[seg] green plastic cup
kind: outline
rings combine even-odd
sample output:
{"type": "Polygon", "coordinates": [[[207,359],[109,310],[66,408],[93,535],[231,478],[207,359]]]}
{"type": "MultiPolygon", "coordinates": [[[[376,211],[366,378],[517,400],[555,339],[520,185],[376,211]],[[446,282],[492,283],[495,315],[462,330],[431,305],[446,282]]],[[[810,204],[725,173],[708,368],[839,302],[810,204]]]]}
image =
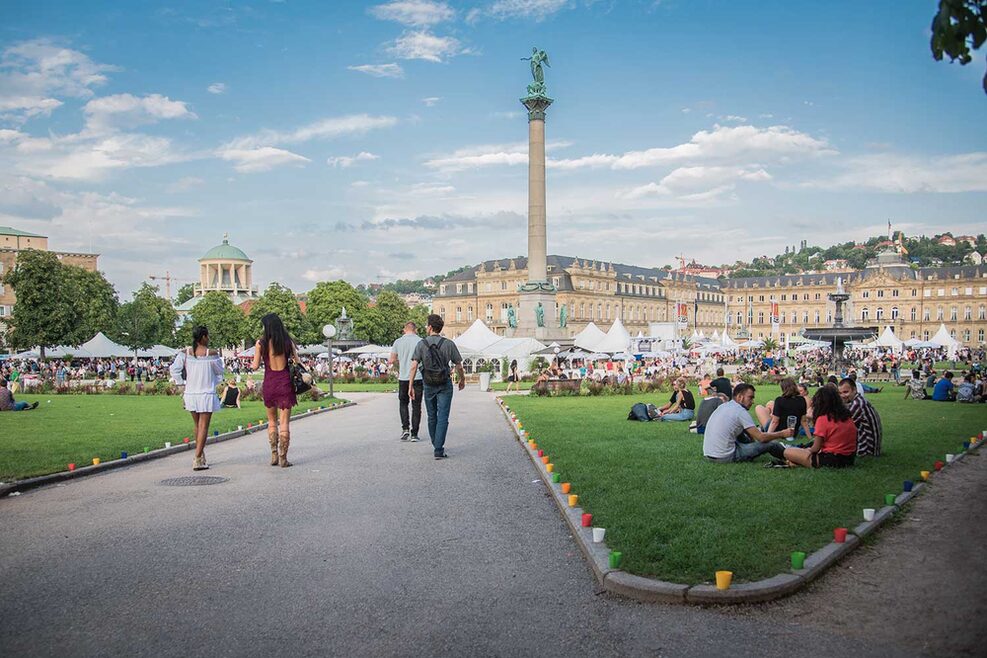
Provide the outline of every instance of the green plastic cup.
{"type": "Polygon", "coordinates": [[[804,562],[806,558],[806,553],[801,551],[794,551],[791,555],[791,564],[793,570],[799,570],[804,568],[804,562]]]}
{"type": "Polygon", "coordinates": [[[149,453],[150,449],[149,447],[144,447],[143,450],[144,453],[149,453]]]}
{"type": "Polygon", "coordinates": [[[554,483],[558,483],[561,481],[561,477],[559,473],[553,473],[552,476],[552,482],[554,483]]]}
{"type": "Polygon", "coordinates": [[[896,497],[895,494],[886,494],[885,497],[885,501],[886,505],[894,505],[896,497]]]}
{"type": "Polygon", "coordinates": [[[611,551],[609,555],[609,564],[610,568],[617,569],[620,565],[622,557],[622,553],[618,551],[611,551]]]}

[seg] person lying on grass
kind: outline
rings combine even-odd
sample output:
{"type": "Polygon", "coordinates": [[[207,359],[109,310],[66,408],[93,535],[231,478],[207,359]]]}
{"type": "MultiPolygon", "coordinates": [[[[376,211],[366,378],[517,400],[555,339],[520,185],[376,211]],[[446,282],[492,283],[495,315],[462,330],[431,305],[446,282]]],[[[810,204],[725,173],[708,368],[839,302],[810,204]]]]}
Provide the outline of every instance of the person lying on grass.
{"type": "Polygon", "coordinates": [[[794,430],[790,429],[774,432],[762,432],[752,418],[749,411],[755,396],[755,387],[749,384],[741,383],[734,388],[732,400],[717,407],[706,424],[703,443],[703,453],[707,460],[723,463],[750,461],[768,452],[777,459],[784,458],[785,446],[775,440],[791,438],[794,434],[794,430]]]}
{"type": "Polygon", "coordinates": [[[813,398],[813,407],[815,415],[815,422],[812,445],[808,448],[784,448],[784,459],[791,464],[808,468],[817,468],[826,467],[839,468],[852,466],[857,448],[857,430],[849,410],[844,403],[836,387],[825,386],[818,389],[813,398]]]}

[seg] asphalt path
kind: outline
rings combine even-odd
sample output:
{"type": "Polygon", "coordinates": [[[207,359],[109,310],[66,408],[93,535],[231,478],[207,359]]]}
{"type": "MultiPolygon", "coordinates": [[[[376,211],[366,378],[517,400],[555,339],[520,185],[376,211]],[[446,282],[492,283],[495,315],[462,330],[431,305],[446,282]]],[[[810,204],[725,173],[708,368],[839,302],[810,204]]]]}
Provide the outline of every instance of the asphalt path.
{"type": "Polygon", "coordinates": [[[720,656],[911,656],[916,647],[799,623],[792,614],[743,616],[712,608],[643,604],[601,593],[529,461],[511,433],[491,395],[469,390],[455,393],[446,460],[433,461],[430,443],[401,443],[395,395],[350,394],[360,405],[294,422],[290,470],[271,467],[264,433],[207,447],[211,475],[230,479],[219,485],[191,487],[162,486],[164,479],[192,475],[190,454],[178,455],[0,499],[0,656],[429,656],[720,656]]]}

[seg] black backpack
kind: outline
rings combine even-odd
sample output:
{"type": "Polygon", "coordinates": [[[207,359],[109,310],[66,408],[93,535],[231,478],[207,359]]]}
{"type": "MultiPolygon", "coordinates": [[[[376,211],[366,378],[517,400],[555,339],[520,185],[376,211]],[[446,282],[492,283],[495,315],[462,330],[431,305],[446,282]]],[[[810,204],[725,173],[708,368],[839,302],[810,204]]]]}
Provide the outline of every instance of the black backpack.
{"type": "Polygon", "coordinates": [[[423,383],[431,386],[442,386],[450,381],[450,374],[447,362],[443,361],[441,353],[440,347],[446,339],[441,337],[437,343],[433,343],[426,341],[427,355],[423,363],[423,383]]]}
{"type": "Polygon", "coordinates": [[[652,404],[636,403],[632,407],[626,419],[647,422],[656,419],[659,415],[656,407],[652,404]]]}

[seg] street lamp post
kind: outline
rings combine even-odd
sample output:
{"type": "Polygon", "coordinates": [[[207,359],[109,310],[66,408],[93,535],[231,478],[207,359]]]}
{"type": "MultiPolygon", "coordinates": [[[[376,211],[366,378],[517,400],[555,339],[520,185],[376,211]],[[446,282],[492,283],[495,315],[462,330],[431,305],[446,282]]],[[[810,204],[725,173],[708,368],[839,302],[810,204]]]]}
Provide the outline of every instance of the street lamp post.
{"type": "Polygon", "coordinates": [[[333,383],[334,373],[334,354],[332,344],[332,340],[336,333],[336,329],[334,325],[330,324],[326,324],[323,328],[322,332],[326,339],[326,343],[329,350],[329,359],[330,363],[329,374],[329,393],[330,399],[334,397],[333,383]]]}

